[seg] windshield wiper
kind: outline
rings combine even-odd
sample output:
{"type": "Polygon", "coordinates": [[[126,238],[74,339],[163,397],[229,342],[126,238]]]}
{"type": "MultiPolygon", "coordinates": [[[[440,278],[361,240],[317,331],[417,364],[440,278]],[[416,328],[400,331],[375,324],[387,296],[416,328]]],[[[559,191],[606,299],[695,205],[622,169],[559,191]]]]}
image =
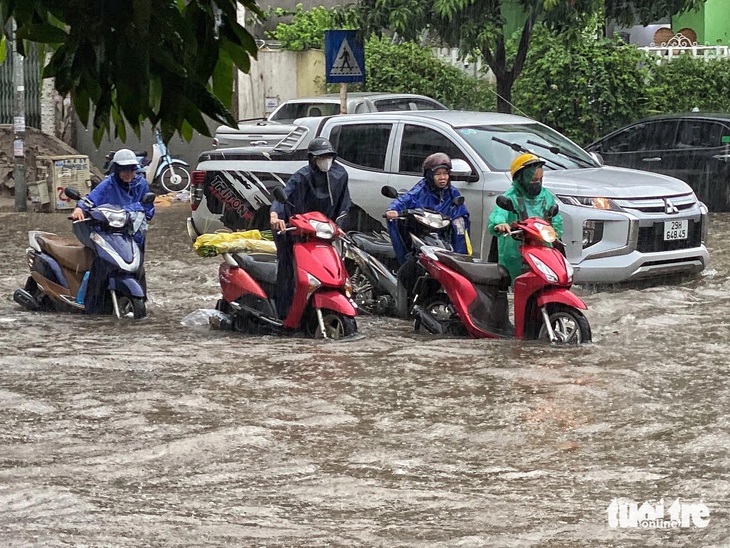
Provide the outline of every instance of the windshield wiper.
{"type": "Polygon", "coordinates": [[[594,163],[564,151],[559,147],[555,145],[548,145],[528,140],[527,143],[549,150],[552,154],[559,154],[564,156],[576,162],[582,163],[586,166],[593,167],[597,167],[594,163]]]}
{"type": "MultiPolygon", "coordinates": [[[[517,143],[512,143],[492,135],[492,140],[510,147],[513,150],[517,152],[529,153],[534,154],[533,151],[527,149],[517,143]]],[[[547,162],[550,162],[559,167],[563,169],[567,169],[566,166],[554,160],[552,160],[545,158],[541,158],[547,162]]],[[[552,170],[555,169],[550,166],[552,170]]]]}

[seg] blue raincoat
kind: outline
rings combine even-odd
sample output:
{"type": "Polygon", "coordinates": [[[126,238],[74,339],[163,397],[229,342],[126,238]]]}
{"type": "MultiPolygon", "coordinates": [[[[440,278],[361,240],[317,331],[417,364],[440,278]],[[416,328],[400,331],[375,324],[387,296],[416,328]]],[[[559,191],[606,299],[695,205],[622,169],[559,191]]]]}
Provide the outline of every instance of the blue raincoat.
{"type": "MultiPolygon", "coordinates": [[[[388,206],[387,210],[393,210],[401,213],[407,209],[423,208],[433,210],[452,218],[451,242],[455,251],[464,254],[468,253],[467,243],[468,233],[470,226],[469,214],[465,204],[455,207],[452,201],[460,195],[459,191],[450,184],[442,189],[430,186],[427,180],[423,178],[407,193],[398,197],[388,206]],[[458,220],[460,217],[463,221],[458,220]]],[[[411,242],[406,240],[407,235],[402,233],[399,220],[388,221],[388,229],[396,255],[400,264],[405,262],[410,251],[409,246],[411,242]]]]}

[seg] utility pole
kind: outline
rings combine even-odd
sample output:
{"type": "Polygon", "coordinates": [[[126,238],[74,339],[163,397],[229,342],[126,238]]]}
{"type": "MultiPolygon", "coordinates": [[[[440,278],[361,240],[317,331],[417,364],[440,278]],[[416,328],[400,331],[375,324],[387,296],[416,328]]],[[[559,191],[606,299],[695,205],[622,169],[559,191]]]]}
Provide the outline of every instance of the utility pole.
{"type": "Polygon", "coordinates": [[[16,34],[16,24],[13,19],[13,57],[15,100],[14,133],[13,151],[14,161],[14,168],[13,173],[15,197],[15,210],[19,212],[27,212],[27,193],[26,170],[24,150],[25,122],[24,63],[23,56],[19,54],[15,40],[16,34]]]}

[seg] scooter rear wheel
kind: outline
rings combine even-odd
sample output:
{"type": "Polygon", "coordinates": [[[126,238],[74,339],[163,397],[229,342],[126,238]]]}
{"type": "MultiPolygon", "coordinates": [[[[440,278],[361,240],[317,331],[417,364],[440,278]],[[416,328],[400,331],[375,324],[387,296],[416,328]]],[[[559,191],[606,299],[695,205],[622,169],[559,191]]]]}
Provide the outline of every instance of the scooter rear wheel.
{"type": "MultiPolygon", "coordinates": [[[[577,344],[590,343],[592,336],[591,329],[589,324],[583,313],[576,309],[560,304],[548,305],[548,312],[551,326],[558,338],[555,344],[577,344]]],[[[537,338],[539,341],[551,342],[544,322],[540,328],[537,338]]]]}

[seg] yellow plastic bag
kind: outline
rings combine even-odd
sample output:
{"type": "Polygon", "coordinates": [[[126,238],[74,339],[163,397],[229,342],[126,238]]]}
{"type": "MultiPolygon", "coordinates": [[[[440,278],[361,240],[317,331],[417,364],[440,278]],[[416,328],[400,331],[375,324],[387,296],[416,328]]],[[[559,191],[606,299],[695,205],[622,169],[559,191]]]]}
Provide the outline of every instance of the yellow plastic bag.
{"type": "Polygon", "coordinates": [[[265,253],[276,254],[276,247],[274,242],[269,240],[264,239],[259,230],[249,230],[241,232],[204,234],[198,237],[194,243],[193,248],[197,254],[203,257],[210,257],[225,253],[233,252],[244,253],[265,253]]]}

